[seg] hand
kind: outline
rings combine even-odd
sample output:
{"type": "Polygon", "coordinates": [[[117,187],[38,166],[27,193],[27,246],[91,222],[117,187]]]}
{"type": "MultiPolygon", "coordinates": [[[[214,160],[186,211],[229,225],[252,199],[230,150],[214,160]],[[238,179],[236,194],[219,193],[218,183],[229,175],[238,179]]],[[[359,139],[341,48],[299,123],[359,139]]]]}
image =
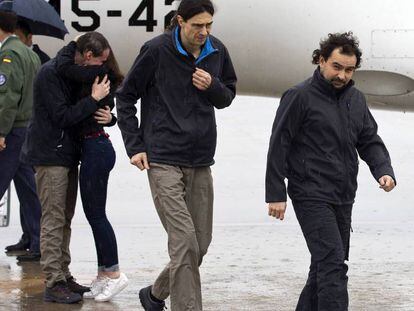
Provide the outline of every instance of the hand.
{"type": "Polygon", "coordinates": [[[379,180],[380,188],[387,192],[390,192],[395,186],[395,182],[394,180],[391,176],[387,175],[383,175],[379,180]]]}
{"type": "Polygon", "coordinates": [[[109,106],[105,106],[105,108],[101,108],[96,111],[94,115],[94,117],[98,124],[103,124],[103,125],[111,123],[112,119],[112,115],[109,106]]]}
{"type": "Polygon", "coordinates": [[[146,169],[149,170],[150,168],[148,163],[146,151],[141,153],[135,154],[130,160],[130,162],[131,164],[136,166],[142,171],[146,169]]]}
{"type": "Polygon", "coordinates": [[[4,151],[2,150],[6,149],[5,137],[1,137],[0,135],[0,151],[4,151]]]}
{"type": "Polygon", "coordinates": [[[281,222],[284,218],[285,211],[287,206],[286,202],[273,202],[268,204],[268,215],[276,218],[281,220],[281,222]]]}
{"type": "Polygon", "coordinates": [[[110,90],[110,80],[108,80],[108,76],[106,75],[105,75],[102,81],[99,84],[99,77],[96,77],[96,78],[92,87],[92,97],[97,101],[99,101],[106,97],[109,94],[110,90]]]}
{"type": "Polygon", "coordinates": [[[212,81],[211,75],[207,72],[201,69],[197,68],[193,75],[192,79],[193,83],[194,86],[200,90],[203,91],[207,90],[210,86],[212,81]]]}

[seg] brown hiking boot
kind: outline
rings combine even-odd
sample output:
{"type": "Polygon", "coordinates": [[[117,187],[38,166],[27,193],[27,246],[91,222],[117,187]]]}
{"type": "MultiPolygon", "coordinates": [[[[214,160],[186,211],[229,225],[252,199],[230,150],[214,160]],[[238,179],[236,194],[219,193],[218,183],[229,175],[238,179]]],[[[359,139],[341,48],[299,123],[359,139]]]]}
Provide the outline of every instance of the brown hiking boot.
{"type": "Polygon", "coordinates": [[[68,304],[76,303],[82,300],[82,298],[80,294],[72,292],[68,287],[67,283],[59,280],[52,288],[46,287],[44,294],[44,301],[47,302],[52,302],[68,304]]]}
{"type": "Polygon", "coordinates": [[[70,290],[75,293],[77,293],[81,295],[83,295],[83,293],[91,291],[90,290],[90,288],[79,284],[76,281],[73,277],[71,277],[66,280],[67,281],[67,285],[70,290]]]}

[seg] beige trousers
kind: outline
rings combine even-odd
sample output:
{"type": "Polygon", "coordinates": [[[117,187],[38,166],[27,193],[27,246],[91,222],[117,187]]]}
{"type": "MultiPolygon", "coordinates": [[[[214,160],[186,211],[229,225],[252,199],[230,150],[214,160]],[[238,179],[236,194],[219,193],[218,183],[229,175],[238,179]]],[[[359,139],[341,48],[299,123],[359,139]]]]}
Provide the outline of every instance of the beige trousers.
{"type": "Polygon", "coordinates": [[[69,246],[71,234],[71,221],[74,214],[76,202],[78,177],[78,171],[77,167],[71,168],[56,166],[35,166],[37,190],[42,208],[41,226],[40,233],[41,265],[46,278],[46,287],[53,287],[57,281],[65,281],[72,276],[69,270],[69,265],[71,261],[69,246]]]}
{"type": "Polygon", "coordinates": [[[151,163],[148,172],[149,181],[154,203],[161,221],[168,235],[168,250],[170,258],[170,262],[161,273],[153,285],[152,294],[159,299],[164,300],[170,295],[172,311],[202,311],[202,300],[199,268],[210,244],[212,237],[213,196],[213,182],[210,167],[194,168],[188,168],[155,163],[151,163]]]}

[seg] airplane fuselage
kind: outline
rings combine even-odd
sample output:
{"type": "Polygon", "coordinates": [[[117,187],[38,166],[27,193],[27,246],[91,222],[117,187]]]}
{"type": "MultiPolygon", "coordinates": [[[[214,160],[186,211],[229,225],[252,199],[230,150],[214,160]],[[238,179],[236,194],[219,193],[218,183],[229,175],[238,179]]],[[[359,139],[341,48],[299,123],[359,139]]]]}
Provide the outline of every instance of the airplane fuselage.
{"type": "MultiPolygon", "coordinates": [[[[323,0],[316,2],[297,0],[286,1],[272,0],[249,1],[231,0],[215,0],[216,12],[212,34],[219,38],[229,49],[239,78],[238,93],[243,94],[278,97],[287,89],[310,76],[316,67],[310,63],[313,50],[318,48],[319,41],[329,33],[351,31],[359,38],[363,54],[362,66],[355,74],[356,86],[366,94],[370,103],[376,107],[385,109],[414,110],[414,21],[412,17],[414,2],[410,0],[383,0],[375,1],[359,0],[341,1],[323,0]]],[[[66,38],[66,42],[85,31],[99,31],[107,37],[123,70],[128,71],[142,44],[146,41],[163,32],[166,22],[172,17],[178,1],[168,0],[125,0],[121,1],[103,0],[50,0],[58,9],[70,33],[66,38]]],[[[58,39],[36,38],[50,54],[54,55],[62,44],[58,39]]]]}

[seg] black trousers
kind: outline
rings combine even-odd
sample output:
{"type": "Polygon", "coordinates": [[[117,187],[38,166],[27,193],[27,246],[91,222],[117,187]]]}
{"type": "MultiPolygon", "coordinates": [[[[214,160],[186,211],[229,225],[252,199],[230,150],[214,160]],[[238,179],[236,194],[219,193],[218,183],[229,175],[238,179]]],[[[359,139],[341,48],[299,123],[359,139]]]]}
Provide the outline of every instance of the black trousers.
{"type": "Polygon", "coordinates": [[[0,198],[3,196],[13,179],[20,205],[21,223],[24,234],[24,238],[30,241],[30,251],[40,253],[40,229],[41,207],[36,189],[34,171],[32,167],[19,161],[19,157],[26,133],[26,128],[13,128],[10,133],[6,136],[6,141],[7,147],[4,151],[0,152],[0,198]]]}
{"type": "Polygon", "coordinates": [[[295,311],[344,311],[348,310],[347,273],[348,268],[344,261],[348,259],[351,223],[352,205],[333,205],[328,203],[312,201],[300,202],[295,201],[293,204],[297,218],[299,222],[309,250],[311,254],[311,264],[307,282],[301,294],[295,311]]]}

